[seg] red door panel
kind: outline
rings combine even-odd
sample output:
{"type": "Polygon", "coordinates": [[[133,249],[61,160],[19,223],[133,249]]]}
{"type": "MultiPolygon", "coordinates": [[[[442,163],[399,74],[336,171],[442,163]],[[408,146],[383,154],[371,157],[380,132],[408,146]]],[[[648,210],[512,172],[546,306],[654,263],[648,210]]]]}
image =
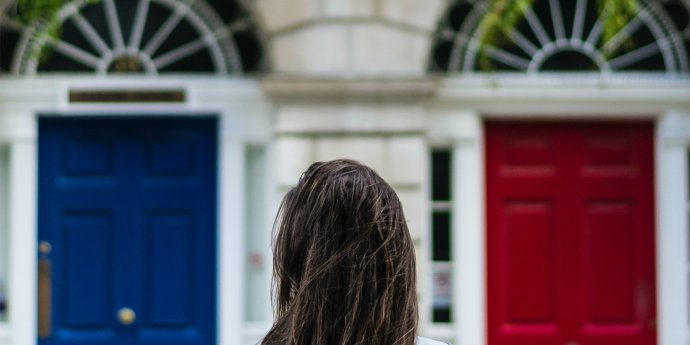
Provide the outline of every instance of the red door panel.
{"type": "Polygon", "coordinates": [[[489,345],[556,345],[574,343],[581,345],[653,345],[656,341],[655,319],[653,157],[653,123],[528,123],[488,122],[486,128],[488,331],[489,345]]]}

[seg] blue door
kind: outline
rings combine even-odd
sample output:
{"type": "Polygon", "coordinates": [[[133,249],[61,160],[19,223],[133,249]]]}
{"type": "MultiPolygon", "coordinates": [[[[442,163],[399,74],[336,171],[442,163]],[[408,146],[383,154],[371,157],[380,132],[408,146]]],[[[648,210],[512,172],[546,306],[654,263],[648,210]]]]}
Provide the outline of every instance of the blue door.
{"type": "Polygon", "coordinates": [[[39,345],[78,344],[214,345],[216,330],[216,211],[217,123],[214,117],[173,118],[163,117],[129,118],[43,117],[39,119],[39,173],[38,218],[39,246],[39,345]]]}

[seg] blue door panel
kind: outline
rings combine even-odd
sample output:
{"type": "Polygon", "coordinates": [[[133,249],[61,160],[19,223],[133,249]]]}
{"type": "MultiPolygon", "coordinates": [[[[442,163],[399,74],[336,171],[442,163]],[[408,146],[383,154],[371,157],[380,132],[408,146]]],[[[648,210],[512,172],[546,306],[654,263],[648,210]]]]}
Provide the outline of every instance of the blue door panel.
{"type": "Polygon", "coordinates": [[[80,329],[107,328],[108,322],[108,311],[112,308],[107,298],[110,293],[110,283],[108,278],[109,260],[112,255],[109,244],[110,242],[112,218],[108,212],[97,211],[93,212],[80,212],[68,211],[61,216],[62,222],[60,229],[61,238],[58,243],[63,252],[63,265],[66,269],[62,272],[64,295],[64,325],[71,329],[80,329]],[[91,293],[94,291],[102,291],[103,293],[91,293]]]}
{"type": "Polygon", "coordinates": [[[130,344],[155,345],[189,345],[214,344],[216,331],[216,187],[217,123],[213,117],[175,118],[103,118],[41,117],[39,124],[39,240],[51,242],[53,249],[49,256],[52,266],[52,335],[37,342],[42,345],[75,344],[110,345],[130,344]],[[125,307],[136,311],[136,321],[129,326],[119,323],[117,311],[125,307]]]}
{"type": "Polygon", "coordinates": [[[193,308],[191,292],[193,281],[192,272],[194,264],[194,255],[192,236],[193,215],[189,212],[178,210],[161,211],[147,213],[146,247],[151,249],[147,262],[147,287],[146,292],[149,299],[150,313],[147,324],[153,327],[167,327],[172,328],[190,325],[193,308]]]}

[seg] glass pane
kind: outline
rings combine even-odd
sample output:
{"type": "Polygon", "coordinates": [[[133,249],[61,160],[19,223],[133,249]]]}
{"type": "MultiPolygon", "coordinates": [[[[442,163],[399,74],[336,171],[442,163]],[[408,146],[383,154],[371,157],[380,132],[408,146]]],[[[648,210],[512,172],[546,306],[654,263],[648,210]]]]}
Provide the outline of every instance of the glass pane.
{"type": "Polygon", "coordinates": [[[432,313],[432,321],[440,323],[448,322],[452,322],[452,265],[445,263],[435,263],[433,266],[433,290],[432,313]]]}
{"type": "Polygon", "coordinates": [[[451,216],[449,211],[434,211],[432,217],[432,261],[451,261],[451,233],[450,229],[451,221],[451,216]]]}
{"type": "Polygon", "coordinates": [[[438,323],[448,323],[452,321],[451,316],[451,310],[450,306],[446,307],[434,307],[433,310],[432,317],[432,321],[438,323]]]}
{"type": "Polygon", "coordinates": [[[436,150],[432,151],[431,164],[432,162],[431,171],[432,169],[431,175],[432,179],[431,183],[432,187],[432,200],[438,201],[451,200],[451,152],[447,149],[443,149],[441,150],[436,150]]]}

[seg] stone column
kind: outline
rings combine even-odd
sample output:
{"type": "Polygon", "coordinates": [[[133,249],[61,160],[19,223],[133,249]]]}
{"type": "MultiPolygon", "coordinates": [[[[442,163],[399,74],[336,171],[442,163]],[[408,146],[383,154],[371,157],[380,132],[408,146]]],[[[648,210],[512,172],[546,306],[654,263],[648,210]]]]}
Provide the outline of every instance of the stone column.
{"type": "Polygon", "coordinates": [[[668,112],[661,117],[657,126],[657,175],[656,179],[657,199],[657,241],[656,246],[657,264],[658,336],[660,345],[688,344],[690,335],[690,300],[688,294],[690,290],[690,268],[688,264],[690,259],[688,213],[690,209],[688,201],[688,157],[690,145],[690,110],[674,110],[668,112]]]}

